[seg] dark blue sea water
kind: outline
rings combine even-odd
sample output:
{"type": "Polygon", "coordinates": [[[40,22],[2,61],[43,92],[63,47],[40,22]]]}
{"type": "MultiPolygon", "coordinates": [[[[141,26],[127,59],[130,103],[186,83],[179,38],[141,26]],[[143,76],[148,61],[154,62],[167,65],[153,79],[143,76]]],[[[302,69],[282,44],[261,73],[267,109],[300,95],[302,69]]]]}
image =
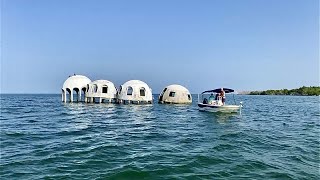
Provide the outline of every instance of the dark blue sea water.
{"type": "Polygon", "coordinates": [[[61,95],[1,95],[1,144],[0,179],[131,179],[320,179],[319,165],[320,161],[320,126],[319,97],[277,96],[236,96],[237,100],[245,103],[241,114],[219,114],[199,112],[195,102],[191,105],[165,105],[161,104],[145,105],[116,105],[108,104],[60,103],[61,95]]]}

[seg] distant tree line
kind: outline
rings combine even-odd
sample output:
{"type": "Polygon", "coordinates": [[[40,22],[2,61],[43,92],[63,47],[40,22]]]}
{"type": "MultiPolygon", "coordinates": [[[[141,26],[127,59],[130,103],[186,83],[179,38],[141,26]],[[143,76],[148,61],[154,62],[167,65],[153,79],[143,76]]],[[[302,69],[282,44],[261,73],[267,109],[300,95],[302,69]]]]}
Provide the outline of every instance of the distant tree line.
{"type": "Polygon", "coordinates": [[[289,95],[306,96],[319,96],[320,94],[320,87],[318,86],[312,86],[308,87],[304,86],[296,89],[287,90],[289,89],[274,90],[258,91],[252,91],[248,94],[251,95],[289,95]]]}

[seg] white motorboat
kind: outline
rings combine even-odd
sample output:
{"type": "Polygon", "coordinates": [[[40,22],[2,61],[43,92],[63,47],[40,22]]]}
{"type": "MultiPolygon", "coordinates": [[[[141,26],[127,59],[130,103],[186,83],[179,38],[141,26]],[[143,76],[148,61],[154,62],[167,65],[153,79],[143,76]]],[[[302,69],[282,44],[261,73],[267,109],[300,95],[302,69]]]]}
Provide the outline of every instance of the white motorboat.
{"type": "MultiPolygon", "coordinates": [[[[234,96],[233,97],[235,103],[232,105],[225,104],[222,102],[222,98],[219,95],[220,92],[221,94],[221,88],[218,89],[210,90],[205,91],[200,94],[198,94],[198,106],[200,111],[217,112],[237,112],[241,111],[242,105],[242,101],[238,106],[235,101],[234,96]],[[211,96],[207,100],[206,95],[211,94],[211,96]],[[215,98],[211,97],[215,94],[215,98]]],[[[223,88],[223,89],[225,93],[231,93],[235,91],[233,89],[225,88],[223,88]]]]}

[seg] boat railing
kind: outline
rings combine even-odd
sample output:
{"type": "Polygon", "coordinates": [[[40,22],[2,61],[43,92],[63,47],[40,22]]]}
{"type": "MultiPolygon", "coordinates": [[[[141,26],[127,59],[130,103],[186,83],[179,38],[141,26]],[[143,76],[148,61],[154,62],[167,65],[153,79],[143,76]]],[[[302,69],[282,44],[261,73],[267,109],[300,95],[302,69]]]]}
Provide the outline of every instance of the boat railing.
{"type": "MultiPolygon", "coordinates": [[[[204,95],[207,95],[205,94],[198,94],[198,103],[203,103],[204,97],[204,95]]],[[[228,93],[231,95],[232,94],[233,104],[236,105],[237,105],[236,98],[235,99],[235,94],[234,93],[228,93]]],[[[228,102],[231,102],[232,105],[232,100],[228,102]]],[[[242,104],[242,102],[239,103],[242,104]]],[[[209,94],[208,95],[209,97],[209,94]]],[[[230,96],[229,97],[230,99],[230,96]]]]}

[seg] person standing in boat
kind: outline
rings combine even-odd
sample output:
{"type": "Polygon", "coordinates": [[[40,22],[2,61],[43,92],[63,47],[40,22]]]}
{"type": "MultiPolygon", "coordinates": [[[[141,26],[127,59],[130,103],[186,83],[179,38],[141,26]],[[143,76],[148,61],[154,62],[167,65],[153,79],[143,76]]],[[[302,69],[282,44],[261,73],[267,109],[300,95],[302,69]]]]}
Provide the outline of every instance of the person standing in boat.
{"type": "Polygon", "coordinates": [[[223,88],[221,88],[220,96],[222,99],[222,103],[224,106],[226,98],[225,94],[225,90],[224,92],[223,88]]]}
{"type": "Polygon", "coordinates": [[[217,101],[220,100],[221,96],[220,98],[220,93],[217,93],[215,97],[216,102],[217,101]]]}

